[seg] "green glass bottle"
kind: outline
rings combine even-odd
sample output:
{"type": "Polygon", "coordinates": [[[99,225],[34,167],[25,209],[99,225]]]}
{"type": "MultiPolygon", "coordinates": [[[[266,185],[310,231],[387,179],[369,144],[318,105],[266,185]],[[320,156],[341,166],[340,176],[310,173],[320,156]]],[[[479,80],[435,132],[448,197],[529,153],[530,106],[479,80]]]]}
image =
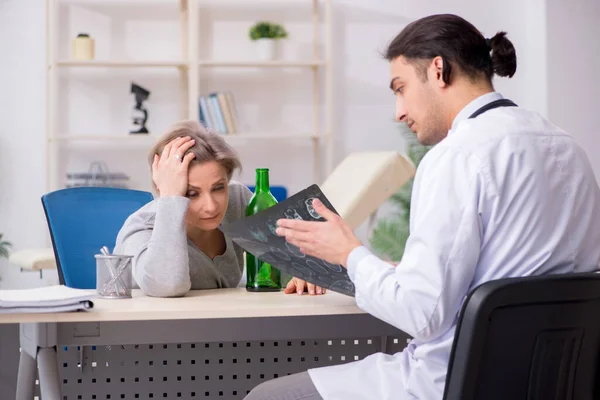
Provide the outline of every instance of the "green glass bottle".
{"type": "MultiPolygon", "coordinates": [[[[246,287],[247,291],[260,292],[278,291],[281,290],[281,276],[280,271],[269,264],[260,260],[250,253],[246,252],[246,260],[247,282],[246,287]]],[[[270,191],[269,176],[269,169],[265,168],[256,169],[256,186],[254,195],[252,196],[246,209],[246,216],[250,216],[255,214],[276,204],[277,201],[270,191]]]]}

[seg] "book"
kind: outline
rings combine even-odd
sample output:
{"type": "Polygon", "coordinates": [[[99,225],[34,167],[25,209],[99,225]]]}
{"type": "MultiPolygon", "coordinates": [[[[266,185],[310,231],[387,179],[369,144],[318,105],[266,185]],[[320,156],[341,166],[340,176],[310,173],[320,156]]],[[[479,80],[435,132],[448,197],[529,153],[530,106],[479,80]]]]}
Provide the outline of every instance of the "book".
{"type": "Polygon", "coordinates": [[[237,111],[236,110],[233,95],[231,92],[225,92],[225,97],[227,102],[229,113],[230,113],[233,130],[233,133],[238,133],[237,111]]]}
{"type": "Polygon", "coordinates": [[[29,289],[0,290],[0,313],[39,313],[87,310],[93,308],[93,304],[92,299],[97,296],[95,292],[88,290],[70,288],[63,285],[55,285],[51,286],[29,289]]]}
{"type": "Polygon", "coordinates": [[[209,107],[205,96],[201,96],[199,99],[200,117],[201,122],[209,129],[214,130],[214,124],[212,120],[212,116],[209,111],[209,107]]]}
{"type": "Polygon", "coordinates": [[[211,101],[210,101],[209,97],[202,96],[200,100],[201,104],[201,107],[206,108],[206,115],[207,115],[206,119],[207,127],[211,130],[218,133],[218,128],[215,111],[211,101]]]}
{"type": "Polygon", "coordinates": [[[232,134],[236,133],[233,123],[233,119],[226,95],[225,93],[217,93],[218,100],[223,116],[226,128],[228,134],[232,134]]]}
{"type": "Polygon", "coordinates": [[[214,112],[216,123],[217,132],[223,134],[227,134],[227,128],[225,122],[224,116],[218,98],[218,94],[215,92],[209,94],[208,99],[210,103],[210,106],[214,112]]]}
{"type": "Polygon", "coordinates": [[[233,134],[238,133],[238,123],[233,96],[231,92],[212,92],[207,95],[199,97],[199,119],[202,124],[210,130],[216,133],[225,134],[233,134]]]}

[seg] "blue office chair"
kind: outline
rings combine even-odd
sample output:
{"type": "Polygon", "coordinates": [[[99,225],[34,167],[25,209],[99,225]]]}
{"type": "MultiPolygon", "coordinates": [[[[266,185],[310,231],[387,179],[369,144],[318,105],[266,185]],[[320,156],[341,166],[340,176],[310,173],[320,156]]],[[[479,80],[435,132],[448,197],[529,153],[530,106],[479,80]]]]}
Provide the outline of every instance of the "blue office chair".
{"type": "MultiPolygon", "coordinates": [[[[278,202],[281,202],[287,198],[287,188],[283,186],[271,186],[270,189],[271,192],[278,202]]],[[[248,186],[248,187],[254,194],[255,188],[255,186],[248,186]]]]}
{"type": "Polygon", "coordinates": [[[115,245],[116,237],[127,217],[146,204],[154,199],[150,192],[124,189],[99,187],[77,187],[59,190],[43,195],[41,199],[46,217],[55,255],[60,283],[70,287],[84,289],[96,289],[96,262],[94,255],[100,253],[101,246],[106,246],[112,251],[115,245]]]}

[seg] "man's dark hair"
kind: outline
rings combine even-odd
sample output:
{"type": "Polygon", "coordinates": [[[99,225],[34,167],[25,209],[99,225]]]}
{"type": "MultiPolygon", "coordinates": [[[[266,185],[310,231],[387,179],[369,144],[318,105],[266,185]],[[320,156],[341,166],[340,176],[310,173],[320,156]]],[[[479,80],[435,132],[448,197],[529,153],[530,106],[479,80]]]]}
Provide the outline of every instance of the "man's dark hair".
{"type": "Polygon", "coordinates": [[[516,53],[513,44],[506,36],[506,32],[499,32],[490,39],[486,39],[473,25],[459,16],[447,14],[429,16],[410,23],[397,35],[389,45],[385,53],[385,57],[389,62],[401,55],[410,62],[415,62],[418,73],[425,79],[427,64],[434,58],[440,56],[443,60],[443,81],[449,84],[451,80],[453,67],[456,66],[470,78],[474,80],[484,77],[491,81],[493,75],[512,77],[516,71],[517,65],[516,53]]]}

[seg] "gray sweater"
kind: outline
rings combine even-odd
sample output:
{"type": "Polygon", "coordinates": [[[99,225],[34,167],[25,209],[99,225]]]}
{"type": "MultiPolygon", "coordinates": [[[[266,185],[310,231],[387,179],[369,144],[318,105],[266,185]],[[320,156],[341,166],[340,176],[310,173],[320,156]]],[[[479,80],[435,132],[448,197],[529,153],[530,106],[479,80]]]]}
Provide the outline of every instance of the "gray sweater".
{"type": "MultiPolygon", "coordinates": [[[[118,234],[114,253],[133,255],[133,276],[136,288],[140,287],[146,295],[160,297],[182,296],[191,289],[208,289],[236,287],[241,280],[243,269],[243,249],[226,237],[226,249],[224,253],[212,259],[205,254],[186,236],[185,216],[190,200],[185,197],[174,196],[155,199],[137,211],[128,218],[118,234]]],[[[229,204],[222,223],[228,223],[245,216],[245,208],[253,193],[244,185],[232,180],[229,184],[229,204]]]]}

